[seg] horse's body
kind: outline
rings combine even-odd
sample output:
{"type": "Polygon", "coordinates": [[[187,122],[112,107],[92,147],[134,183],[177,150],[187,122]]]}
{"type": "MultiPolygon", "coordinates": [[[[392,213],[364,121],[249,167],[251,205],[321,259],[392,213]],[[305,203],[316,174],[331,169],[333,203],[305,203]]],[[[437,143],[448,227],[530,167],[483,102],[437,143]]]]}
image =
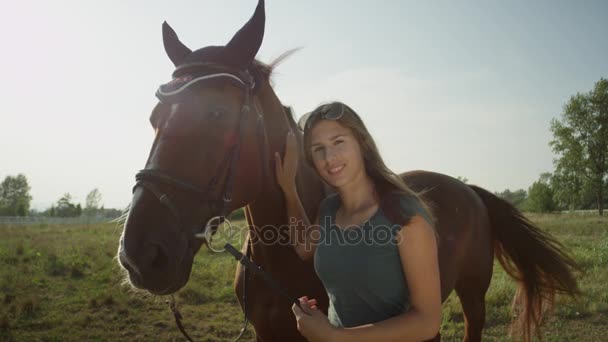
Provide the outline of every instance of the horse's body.
{"type": "MultiPolygon", "coordinates": [[[[539,322],[541,306],[557,292],[576,293],[576,284],[570,271],[574,264],[561,250],[559,244],[523,218],[515,208],[483,189],[465,184],[451,177],[431,172],[417,171],[403,174],[403,178],[413,190],[423,192],[435,215],[439,241],[439,260],[443,301],[455,289],[461,301],[465,318],[465,341],[480,341],[485,319],[485,294],[491,281],[494,254],[506,266],[509,273],[521,282],[517,302],[522,305],[523,312],[520,316],[526,340],[539,322]]],[[[220,179],[224,183],[233,176],[235,193],[233,201],[226,205],[228,211],[244,206],[250,229],[249,238],[242,251],[286,287],[294,297],[305,295],[319,300],[319,308],[326,312],[328,305],[327,296],[313,269],[312,262],[300,260],[291,246],[277,243],[252,242],[271,226],[286,232],[288,223],[283,195],[275,180],[272,153],[283,151],[286,131],[296,131],[297,140],[301,144],[301,134],[290,114],[286,112],[269,83],[270,68],[264,68],[253,60],[263,36],[263,1],[260,2],[253,17],[223,50],[217,47],[203,49],[192,52],[180,43],[172,30],[165,32],[165,49],[178,68],[196,59],[204,65],[218,65],[235,75],[245,69],[256,76],[256,90],[251,99],[263,125],[262,130],[246,111],[240,116],[242,149],[234,170],[229,169],[220,179]],[[234,55],[240,58],[240,62],[234,62],[234,55]],[[231,61],[222,66],[223,59],[231,61]]],[[[171,186],[171,182],[154,186],[150,182],[136,189],[119,250],[119,261],[128,271],[134,285],[158,294],[174,293],[188,281],[193,256],[202,244],[186,227],[197,222],[204,222],[218,214],[218,209],[204,201],[202,206],[171,186]],[[175,203],[168,206],[167,197],[175,203]]],[[[165,123],[152,120],[158,134],[145,169],[161,170],[170,177],[179,177],[179,184],[188,183],[187,189],[204,187],[214,175],[226,150],[212,136],[218,129],[232,126],[235,121],[233,113],[249,96],[242,97],[241,88],[228,85],[201,89],[190,96],[202,98],[203,106],[219,104],[229,109],[230,123],[211,126],[207,121],[200,131],[192,130],[193,141],[164,138],[165,123]]],[[[297,330],[290,302],[273,291],[262,278],[249,276],[246,281],[247,301],[247,314],[254,327],[258,341],[305,341],[297,330]]],[[[304,206],[309,217],[314,218],[326,188],[316,174],[301,158],[296,182],[304,206]]],[[[182,120],[188,120],[187,111],[178,105],[160,107],[160,116],[174,126],[182,120]]],[[[240,264],[236,271],[235,290],[242,307],[243,275],[240,264]]]]}

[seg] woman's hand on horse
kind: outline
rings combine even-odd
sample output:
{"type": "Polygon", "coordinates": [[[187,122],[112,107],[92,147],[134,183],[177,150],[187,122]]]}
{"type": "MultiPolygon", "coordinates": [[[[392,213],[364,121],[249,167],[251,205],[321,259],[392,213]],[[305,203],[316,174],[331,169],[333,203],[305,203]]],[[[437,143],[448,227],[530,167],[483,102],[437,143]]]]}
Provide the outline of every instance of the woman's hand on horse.
{"type": "Polygon", "coordinates": [[[286,137],[285,152],[283,160],[279,152],[275,152],[275,160],[276,178],[279,185],[285,193],[295,190],[295,179],[297,171],[298,157],[298,148],[295,136],[292,131],[289,131],[286,137]]]}

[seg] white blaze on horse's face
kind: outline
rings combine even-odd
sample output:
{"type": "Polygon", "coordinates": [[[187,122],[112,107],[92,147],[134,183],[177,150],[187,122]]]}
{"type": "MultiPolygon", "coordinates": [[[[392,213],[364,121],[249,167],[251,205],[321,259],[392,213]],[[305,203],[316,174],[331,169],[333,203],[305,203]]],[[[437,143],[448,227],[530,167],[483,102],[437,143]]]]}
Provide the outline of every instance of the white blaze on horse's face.
{"type": "Polygon", "coordinates": [[[365,174],[364,162],[359,143],[349,128],[345,127],[335,120],[321,120],[312,128],[311,135],[311,143],[310,148],[316,170],[323,179],[331,185],[338,188],[357,180],[365,174]]]}

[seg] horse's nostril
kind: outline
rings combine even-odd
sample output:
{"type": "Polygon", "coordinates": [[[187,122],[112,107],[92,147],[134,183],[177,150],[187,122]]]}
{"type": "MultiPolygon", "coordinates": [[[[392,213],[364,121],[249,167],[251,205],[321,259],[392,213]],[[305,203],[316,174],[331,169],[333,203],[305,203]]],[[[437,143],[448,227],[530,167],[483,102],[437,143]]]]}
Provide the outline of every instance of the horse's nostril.
{"type": "Polygon", "coordinates": [[[121,250],[119,254],[118,260],[120,265],[128,272],[131,283],[137,287],[140,287],[142,282],[142,275],[140,274],[135,266],[129,262],[129,259],[125,256],[124,251],[121,250]]]}
{"type": "Polygon", "coordinates": [[[143,260],[150,268],[155,269],[161,269],[165,267],[168,263],[168,257],[160,245],[154,244],[150,244],[146,246],[144,251],[143,260]]]}

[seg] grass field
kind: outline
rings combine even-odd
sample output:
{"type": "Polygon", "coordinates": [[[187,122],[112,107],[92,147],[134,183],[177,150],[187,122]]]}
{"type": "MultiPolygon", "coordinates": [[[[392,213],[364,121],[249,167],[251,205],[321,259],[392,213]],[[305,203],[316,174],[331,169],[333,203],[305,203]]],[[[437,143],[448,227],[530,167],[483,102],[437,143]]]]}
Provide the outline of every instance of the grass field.
{"type": "MultiPolygon", "coordinates": [[[[168,341],[183,341],[163,298],[149,296],[132,290],[123,284],[123,275],[114,258],[121,229],[114,224],[85,226],[59,226],[47,225],[25,226],[0,226],[0,341],[103,341],[107,340],[168,341]]],[[[546,341],[598,341],[607,339],[608,325],[608,217],[589,216],[563,215],[532,215],[532,220],[553,234],[570,249],[583,270],[579,277],[583,295],[577,300],[559,298],[552,316],[544,325],[543,334],[546,341]]],[[[212,254],[203,248],[196,257],[190,282],[177,296],[184,319],[185,327],[196,341],[230,341],[241,329],[242,315],[232,288],[236,261],[226,254],[212,254]]],[[[487,296],[487,318],[484,341],[509,341],[507,334],[510,317],[509,309],[515,285],[496,264],[491,287],[487,296]]],[[[464,330],[462,312],[457,297],[451,296],[443,306],[442,340],[460,341],[464,330]]],[[[250,326],[243,340],[253,342],[253,334],[250,326]]]]}

